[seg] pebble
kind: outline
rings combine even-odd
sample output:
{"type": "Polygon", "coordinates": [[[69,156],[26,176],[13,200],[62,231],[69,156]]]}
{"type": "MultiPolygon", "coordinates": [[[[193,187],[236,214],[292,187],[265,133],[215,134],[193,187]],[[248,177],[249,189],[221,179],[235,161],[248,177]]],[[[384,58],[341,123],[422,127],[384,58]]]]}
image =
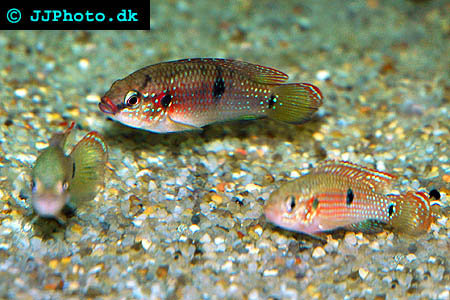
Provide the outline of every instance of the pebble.
{"type": "Polygon", "coordinates": [[[99,95],[95,94],[88,94],[86,97],[86,101],[89,103],[95,103],[95,104],[99,103],[101,99],[99,95]]]}
{"type": "Polygon", "coordinates": [[[88,59],[84,58],[83,58],[81,59],[80,59],[78,63],[78,68],[79,66],[80,70],[87,70],[89,67],[90,63],[88,59]]]}
{"type": "Polygon", "coordinates": [[[438,299],[441,300],[446,300],[450,299],[450,290],[446,290],[442,291],[438,296],[438,299]]]}
{"type": "Polygon", "coordinates": [[[194,224],[193,224],[189,226],[189,230],[193,233],[194,233],[200,230],[200,227],[198,225],[194,224]]]}
{"type": "Polygon", "coordinates": [[[366,279],[369,273],[369,271],[365,268],[359,268],[358,273],[361,279],[364,280],[366,279]]]}
{"type": "Polygon", "coordinates": [[[352,247],[356,246],[357,242],[356,236],[354,232],[347,232],[344,239],[347,245],[352,246],[352,247]]]}
{"type": "Polygon", "coordinates": [[[214,194],[211,196],[211,200],[217,205],[219,205],[223,203],[223,199],[220,195],[216,194],[214,194]]]}
{"type": "Polygon", "coordinates": [[[141,242],[142,247],[146,250],[148,250],[152,244],[152,242],[150,240],[146,239],[142,239],[141,242]]]}
{"type": "Polygon", "coordinates": [[[256,225],[258,226],[255,226],[254,231],[258,236],[261,236],[263,232],[263,230],[261,226],[260,225],[256,225]]]}
{"type": "Polygon", "coordinates": [[[259,185],[252,183],[250,183],[245,186],[245,190],[246,190],[251,193],[256,192],[254,191],[258,192],[260,191],[262,187],[259,185]]]}
{"type": "Polygon", "coordinates": [[[279,272],[279,270],[277,269],[266,269],[268,270],[264,270],[263,275],[263,276],[268,277],[277,276],[279,272]]]}
{"type": "Polygon", "coordinates": [[[316,72],[316,79],[321,81],[325,81],[330,79],[331,77],[330,72],[327,70],[320,70],[316,72]]]}
{"type": "Polygon", "coordinates": [[[321,246],[317,247],[313,250],[312,257],[316,259],[324,257],[326,254],[325,250],[321,247],[319,247],[321,246]]]}
{"type": "Polygon", "coordinates": [[[327,253],[331,253],[332,252],[337,251],[339,245],[339,241],[332,238],[330,234],[328,237],[327,235],[327,243],[324,248],[324,249],[327,253]]]}
{"type": "Polygon", "coordinates": [[[19,88],[14,91],[14,95],[19,98],[23,98],[27,96],[28,92],[28,90],[24,88],[19,88]]]}
{"type": "Polygon", "coordinates": [[[214,239],[214,243],[217,245],[223,244],[225,240],[222,236],[219,236],[214,239]]]}
{"type": "Polygon", "coordinates": [[[413,262],[417,258],[415,254],[409,253],[411,254],[409,254],[405,257],[408,262],[413,262]]]}
{"type": "MultiPolygon", "coordinates": [[[[200,241],[199,239],[200,243],[204,244],[205,243],[209,243],[211,242],[211,238],[209,234],[207,233],[205,233],[200,239],[200,241]]],[[[199,227],[196,225],[195,225],[195,226],[199,227]]]]}
{"type": "Polygon", "coordinates": [[[233,268],[233,262],[230,260],[227,261],[221,266],[221,270],[225,272],[231,272],[233,268]]]}

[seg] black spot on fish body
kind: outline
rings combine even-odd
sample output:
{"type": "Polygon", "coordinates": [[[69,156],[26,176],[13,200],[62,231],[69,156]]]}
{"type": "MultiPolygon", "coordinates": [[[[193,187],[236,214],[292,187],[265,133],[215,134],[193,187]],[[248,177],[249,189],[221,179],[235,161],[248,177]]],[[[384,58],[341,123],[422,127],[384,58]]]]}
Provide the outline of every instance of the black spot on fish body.
{"type": "Polygon", "coordinates": [[[145,89],[146,88],[148,84],[152,82],[152,77],[150,75],[146,74],[144,77],[144,81],[141,87],[141,89],[145,89]]]}
{"type": "Polygon", "coordinates": [[[170,104],[172,99],[172,95],[168,93],[166,94],[165,94],[163,98],[161,100],[161,105],[165,108],[167,108],[170,104]]]}
{"type": "Polygon", "coordinates": [[[435,189],[432,189],[429,193],[429,197],[434,199],[436,200],[440,200],[441,196],[439,191],[435,189]]]}
{"type": "Polygon", "coordinates": [[[394,203],[390,203],[388,207],[388,211],[389,217],[393,217],[392,216],[395,210],[395,205],[394,203]]]}
{"type": "Polygon", "coordinates": [[[273,94],[272,93],[268,102],[268,108],[271,109],[274,105],[276,102],[276,96],[273,94]]]}
{"type": "Polygon", "coordinates": [[[351,188],[350,187],[347,191],[346,200],[346,205],[349,206],[350,206],[353,201],[354,197],[354,194],[351,188]]]}
{"type": "Polygon", "coordinates": [[[73,163],[72,174],[72,178],[74,178],[76,170],[76,165],[74,161],[73,163]]]}
{"type": "Polygon", "coordinates": [[[313,201],[312,206],[313,210],[316,210],[319,204],[319,200],[316,196],[313,201]]]}
{"type": "Polygon", "coordinates": [[[219,67],[217,67],[217,75],[214,81],[213,89],[212,93],[213,97],[215,100],[219,100],[221,98],[225,91],[225,83],[223,78],[222,69],[219,67]]]}

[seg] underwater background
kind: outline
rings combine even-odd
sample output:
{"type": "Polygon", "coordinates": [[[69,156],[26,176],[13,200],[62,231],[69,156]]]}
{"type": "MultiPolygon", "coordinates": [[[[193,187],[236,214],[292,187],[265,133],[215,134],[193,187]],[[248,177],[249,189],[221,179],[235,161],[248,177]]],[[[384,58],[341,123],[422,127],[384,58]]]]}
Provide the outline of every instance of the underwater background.
{"type": "Polygon", "coordinates": [[[450,2],[441,0],[258,1],[254,0],[226,1],[151,1],[151,31],[0,31],[0,298],[9,299],[334,299],[450,299],[450,222],[448,218],[450,170],[449,156],[450,72],[450,2]],[[266,119],[212,124],[197,132],[158,134],[130,128],[110,120],[98,109],[98,102],[114,81],[150,64],[189,57],[212,57],[233,58],[275,68],[288,74],[291,82],[308,82],[320,87],[324,97],[322,106],[311,121],[302,125],[290,125],[266,119]],[[304,170],[325,159],[345,160],[399,175],[395,191],[439,189],[444,212],[428,233],[414,238],[386,231],[376,234],[334,231],[323,242],[303,234],[286,231],[268,223],[263,214],[264,203],[280,183],[300,176],[304,170]],[[64,227],[53,220],[39,220],[34,223],[30,201],[30,172],[38,154],[46,147],[53,133],[64,131],[72,121],[77,122],[76,141],[92,129],[98,131],[108,143],[110,168],[106,171],[104,188],[95,199],[78,208],[64,227]]]}

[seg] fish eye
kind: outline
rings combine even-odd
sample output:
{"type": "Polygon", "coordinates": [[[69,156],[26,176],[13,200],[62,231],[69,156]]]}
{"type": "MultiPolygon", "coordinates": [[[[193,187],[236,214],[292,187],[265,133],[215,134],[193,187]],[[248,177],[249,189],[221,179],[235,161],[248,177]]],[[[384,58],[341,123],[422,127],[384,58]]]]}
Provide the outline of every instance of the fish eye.
{"type": "Polygon", "coordinates": [[[68,182],[66,181],[65,181],[62,186],[63,191],[67,191],[67,190],[69,186],[68,182]]]}
{"type": "Polygon", "coordinates": [[[132,90],[128,92],[124,99],[124,105],[128,107],[136,107],[138,104],[139,106],[140,100],[139,93],[136,91],[132,90]]]}
{"type": "Polygon", "coordinates": [[[36,192],[36,183],[34,179],[31,181],[31,188],[33,193],[36,192]]]}
{"type": "Polygon", "coordinates": [[[292,212],[296,205],[296,200],[294,196],[293,195],[289,195],[286,200],[286,204],[287,212],[290,213],[292,212]]]}

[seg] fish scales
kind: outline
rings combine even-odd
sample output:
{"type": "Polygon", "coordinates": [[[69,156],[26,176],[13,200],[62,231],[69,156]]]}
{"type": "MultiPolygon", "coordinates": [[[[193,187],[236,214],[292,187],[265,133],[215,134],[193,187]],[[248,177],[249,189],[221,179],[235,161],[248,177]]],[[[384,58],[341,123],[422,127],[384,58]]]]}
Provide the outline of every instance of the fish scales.
{"type": "MultiPolygon", "coordinates": [[[[181,75],[179,77],[167,67],[162,65],[160,76],[163,76],[161,82],[156,82],[156,89],[164,91],[172,95],[172,104],[168,110],[173,119],[182,123],[189,123],[193,117],[195,121],[190,123],[199,127],[209,123],[226,120],[230,118],[235,114],[244,112],[255,116],[263,116],[268,106],[269,98],[271,94],[266,85],[253,83],[249,79],[241,73],[229,68],[218,67],[214,65],[198,65],[197,69],[188,64],[180,65],[187,68],[177,68],[181,75]],[[218,91],[215,96],[214,88],[217,77],[223,80],[224,90],[221,95],[218,91]],[[264,99],[264,101],[254,101],[255,98],[260,99],[264,99]]],[[[150,113],[146,117],[148,118],[152,117],[150,113]]]]}
{"type": "Polygon", "coordinates": [[[375,232],[384,225],[403,232],[415,234],[427,231],[434,217],[428,197],[422,192],[410,192],[400,195],[387,195],[387,189],[396,176],[370,169],[347,162],[327,161],[300,178],[285,184],[272,193],[265,207],[265,215],[272,222],[284,228],[311,234],[342,228],[375,232]]]}
{"type": "Polygon", "coordinates": [[[322,103],[322,94],[318,88],[310,84],[305,83],[293,84],[283,84],[289,77],[282,72],[266,67],[229,59],[199,58],[160,63],[143,68],[133,73],[124,79],[114,82],[110,90],[103,96],[99,106],[100,110],[116,120],[130,126],[160,133],[198,129],[212,123],[238,119],[253,119],[267,116],[282,121],[293,123],[301,123],[309,119],[322,103]]]}

